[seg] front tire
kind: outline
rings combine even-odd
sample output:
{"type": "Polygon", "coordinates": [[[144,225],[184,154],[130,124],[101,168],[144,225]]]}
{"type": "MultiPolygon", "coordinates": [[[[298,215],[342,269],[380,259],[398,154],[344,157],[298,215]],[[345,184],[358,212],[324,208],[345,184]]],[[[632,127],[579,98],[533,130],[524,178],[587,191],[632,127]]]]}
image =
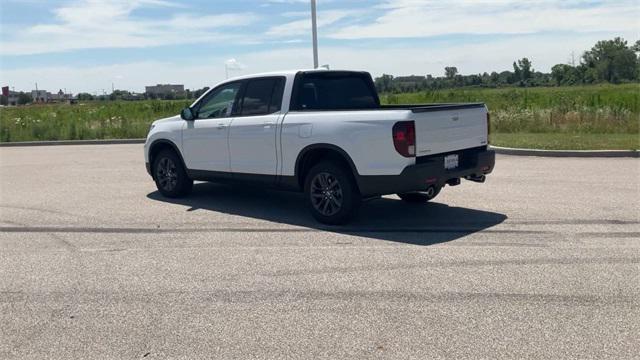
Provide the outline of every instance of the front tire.
{"type": "Polygon", "coordinates": [[[162,150],[155,158],[153,164],[153,177],[159,192],[165,197],[174,198],[184,196],[191,192],[193,185],[193,180],[189,178],[179,156],[172,150],[162,150]]]}
{"type": "Polygon", "coordinates": [[[410,203],[425,203],[435,198],[439,194],[441,187],[433,185],[426,189],[426,191],[422,192],[416,192],[402,193],[396,194],[404,201],[410,203]]]}
{"type": "Polygon", "coordinates": [[[324,161],[312,167],[306,176],[304,189],[310,211],[313,217],[318,221],[325,224],[334,225],[344,224],[354,217],[360,205],[361,198],[355,182],[349,170],[333,162],[328,161],[324,161]]]}

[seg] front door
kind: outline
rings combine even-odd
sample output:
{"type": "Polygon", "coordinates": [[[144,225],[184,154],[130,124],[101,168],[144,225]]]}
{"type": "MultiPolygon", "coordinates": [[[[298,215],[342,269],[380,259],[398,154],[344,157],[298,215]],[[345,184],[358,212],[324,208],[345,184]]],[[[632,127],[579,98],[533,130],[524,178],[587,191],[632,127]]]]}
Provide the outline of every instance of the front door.
{"type": "Polygon", "coordinates": [[[183,129],[183,153],[187,168],[193,170],[204,170],[222,172],[230,172],[228,138],[231,118],[241,86],[241,81],[222,85],[212,91],[193,107],[195,120],[187,121],[183,129]]]}

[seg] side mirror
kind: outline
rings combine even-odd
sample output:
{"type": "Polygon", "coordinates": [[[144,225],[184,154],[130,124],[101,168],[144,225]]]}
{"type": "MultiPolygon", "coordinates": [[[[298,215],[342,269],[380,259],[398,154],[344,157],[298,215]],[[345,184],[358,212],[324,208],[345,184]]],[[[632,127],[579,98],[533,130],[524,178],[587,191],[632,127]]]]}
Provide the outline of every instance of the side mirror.
{"type": "Polygon", "coordinates": [[[195,117],[190,107],[187,107],[182,110],[180,115],[183,120],[191,121],[194,120],[195,117]]]}

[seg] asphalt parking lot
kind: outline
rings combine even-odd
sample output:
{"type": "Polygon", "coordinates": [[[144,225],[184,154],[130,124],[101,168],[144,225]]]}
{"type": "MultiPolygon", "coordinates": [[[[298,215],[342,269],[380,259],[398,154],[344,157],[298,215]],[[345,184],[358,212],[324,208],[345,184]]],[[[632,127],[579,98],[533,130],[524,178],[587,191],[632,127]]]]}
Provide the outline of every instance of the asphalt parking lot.
{"type": "Polygon", "coordinates": [[[459,187],[445,188],[433,204],[407,205],[392,196],[366,203],[357,221],[346,227],[329,228],[316,224],[306,212],[301,195],[202,183],[195,186],[192,196],[177,201],[161,198],[144,168],[141,145],[92,145],[0,148],[0,359],[49,358],[53,359],[258,358],[416,358],[638,358],[640,347],[640,159],[589,159],[498,156],[496,169],[485,184],[463,182],[459,187]]]}

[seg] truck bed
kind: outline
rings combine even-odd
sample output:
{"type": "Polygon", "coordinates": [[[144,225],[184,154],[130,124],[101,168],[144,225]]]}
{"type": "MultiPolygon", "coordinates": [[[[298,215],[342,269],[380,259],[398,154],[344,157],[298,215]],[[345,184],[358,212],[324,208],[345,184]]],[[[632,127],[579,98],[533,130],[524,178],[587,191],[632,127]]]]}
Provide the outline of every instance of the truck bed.
{"type": "Polygon", "coordinates": [[[424,104],[406,104],[384,105],[380,105],[380,109],[385,110],[410,110],[415,113],[448,110],[455,110],[477,108],[481,108],[486,107],[484,103],[476,102],[478,103],[446,103],[424,104]]]}
{"type": "Polygon", "coordinates": [[[379,110],[410,110],[409,119],[415,121],[416,141],[416,156],[426,156],[488,145],[487,111],[484,103],[439,103],[437,104],[405,105],[381,105],[379,110]]]}

